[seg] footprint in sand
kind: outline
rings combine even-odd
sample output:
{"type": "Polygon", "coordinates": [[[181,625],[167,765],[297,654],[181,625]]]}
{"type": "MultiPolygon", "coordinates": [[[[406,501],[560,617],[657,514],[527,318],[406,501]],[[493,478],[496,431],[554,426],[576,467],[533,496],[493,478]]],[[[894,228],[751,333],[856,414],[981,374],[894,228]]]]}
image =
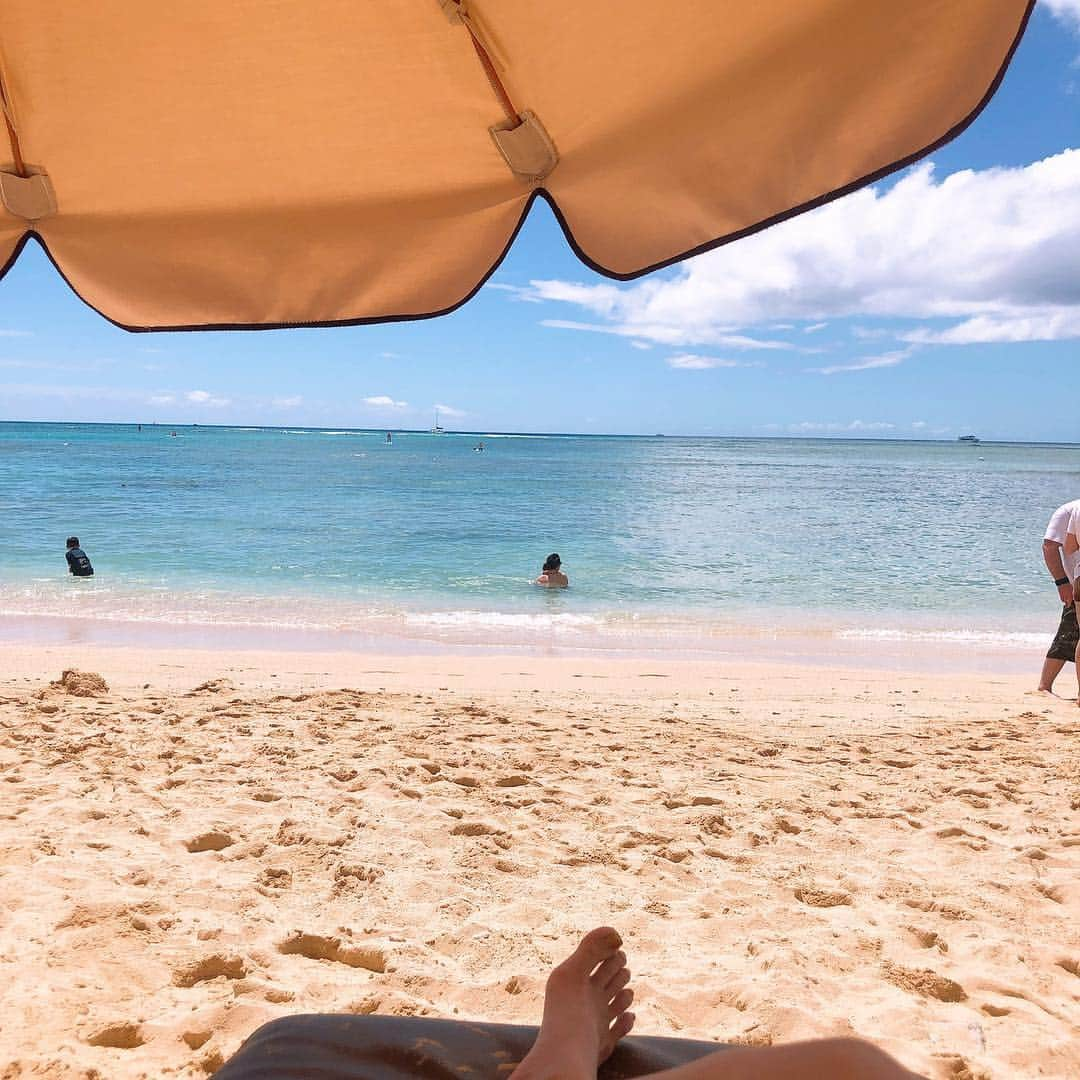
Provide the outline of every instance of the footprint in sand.
{"type": "Polygon", "coordinates": [[[143,1045],[145,1040],[138,1024],[131,1022],[122,1022],[106,1025],[88,1037],[86,1041],[92,1046],[122,1049],[134,1049],[143,1045]]]}
{"type": "Polygon", "coordinates": [[[930,930],[925,930],[909,925],[904,927],[905,932],[910,936],[919,947],[927,949],[936,947],[940,952],[948,952],[948,946],[936,931],[930,930]]]}
{"type": "Polygon", "coordinates": [[[291,872],[283,868],[266,867],[259,876],[258,883],[266,888],[278,890],[288,888],[292,882],[291,872]]]}
{"type": "Polygon", "coordinates": [[[229,834],[219,830],[212,830],[196,836],[186,841],[185,846],[190,853],[197,853],[209,851],[220,851],[232,845],[235,841],[229,834]]]}
{"type": "Polygon", "coordinates": [[[212,954],[173,971],[173,984],[179,987],[190,988],[203,982],[222,977],[233,980],[244,978],[247,973],[245,962],[241,957],[212,954]]]}
{"type": "Polygon", "coordinates": [[[386,954],[382,948],[371,946],[357,946],[344,944],[339,937],[325,936],[296,931],[277,944],[277,951],[284,955],[299,955],[308,959],[334,962],[382,974],[388,970],[386,954]]]}
{"type": "Polygon", "coordinates": [[[936,831],[934,835],[939,838],[946,839],[960,839],[961,843],[975,851],[986,851],[989,845],[986,838],[957,826],[953,826],[936,831]]]}
{"type": "Polygon", "coordinates": [[[841,890],[824,889],[813,886],[795,888],[794,893],[797,900],[808,906],[822,908],[853,905],[853,900],[851,894],[841,890]]]}
{"type": "Polygon", "coordinates": [[[258,996],[273,1004],[283,1004],[293,1001],[296,995],[293,991],[281,988],[264,980],[252,978],[246,978],[233,983],[233,994],[237,997],[248,995],[258,996]]]}
{"type": "Polygon", "coordinates": [[[1065,891],[1060,886],[1044,884],[1040,882],[1036,882],[1032,884],[1036,891],[1046,898],[1058,904],[1064,904],[1066,897],[1065,891]]]}
{"type": "Polygon", "coordinates": [[[498,826],[482,821],[461,821],[450,830],[450,834],[454,836],[474,836],[499,835],[504,832],[498,826]]]}
{"type": "Polygon", "coordinates": [[[222,678],[205,681],[183,695],[189,697],[205,694],[224,693],[231,692],[235,689],[233,685],[229,680],[222,678]]]}
{"type": "Polygon", "coordinates": [[[947,902],[938,901],[932,897],[920,896],[914,896],[903,899],[904,906],[929,913],[935,913],[947,919],[962,921],[971,920],[973,916],[968,910],[947,902]]]}
{"type": "Polygon", "coordinates": [[[968,995],[960,984],[930,969],[914,969],[905,967],[886,961],[882,967],[884,977],[902,989],[944,1002],[953,1003],[965,1001],[968,995]]]}
{"type": "Polygon", "coordinates": [[[508,788],[524,786],[530,782],[528,778],[519,774],[513,774],[498,779],[495,783],[495,787],[508,788]]]}
{"type": "Polygon", "coordinates": [[[334,892],[339,893],[355,889],[364,885],[372,884],[384,876],[384,871],[380,867],[360,864],[341,864],[336,868],[335,873],[334,892]]]}

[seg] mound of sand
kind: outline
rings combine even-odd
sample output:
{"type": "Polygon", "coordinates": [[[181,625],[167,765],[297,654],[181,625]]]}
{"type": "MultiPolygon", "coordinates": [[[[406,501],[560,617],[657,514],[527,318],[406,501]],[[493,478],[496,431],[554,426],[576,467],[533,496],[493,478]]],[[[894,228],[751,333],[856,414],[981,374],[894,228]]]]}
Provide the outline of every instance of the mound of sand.
{"type": "Polygon", "coordinates": [[[109,689],[104,679],[100,674],[92,672],[84,672],[73,669],[65,669],[59,679],[51,683],[50,687],[72,696],[93,698],[100,697],[108,693],[109,689]]]}

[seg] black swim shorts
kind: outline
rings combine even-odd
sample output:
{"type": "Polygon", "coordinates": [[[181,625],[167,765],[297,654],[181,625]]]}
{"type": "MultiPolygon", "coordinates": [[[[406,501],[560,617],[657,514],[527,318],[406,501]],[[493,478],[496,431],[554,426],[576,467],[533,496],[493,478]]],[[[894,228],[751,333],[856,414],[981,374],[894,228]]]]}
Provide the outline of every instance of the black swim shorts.
{"type": "Polygon", "coordinates": [[[1077,620],[1076,609],[1074,605],[1064,605],[1059,627],[1047,654],[1047,658],[1071,662],[1075,660],[1077,644],[1080,639],[1080,627],[1077,620]]]}

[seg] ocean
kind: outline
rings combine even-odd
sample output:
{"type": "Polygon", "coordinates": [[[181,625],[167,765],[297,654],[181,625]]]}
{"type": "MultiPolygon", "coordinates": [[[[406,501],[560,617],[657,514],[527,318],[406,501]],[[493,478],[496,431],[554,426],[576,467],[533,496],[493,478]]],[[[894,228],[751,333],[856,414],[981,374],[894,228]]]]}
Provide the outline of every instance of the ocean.
{"type": "Polygon", "coordinates": [[[976,642],[985,647],[1044,648],[1059,609],[1039,552],[1046,520],[1056,505],[1080,495],[1080,447],[1068,445],[761,438],[757,439],[395,432],[392,445],[379,430],[2,423],[0,427],[0,619],[84,619],[88,625],[187,626],[189,635],[283,629],[427,646],[675,650],[706,654],[747,636],[763,642],[799,634],[830,641],[976,642]],[[557,594],[530,585],[546,555],[559,551],[572,588],[557,594]],[[93,580],[67,576],[64,539],[77,533],[97,570],[93,580]]]}

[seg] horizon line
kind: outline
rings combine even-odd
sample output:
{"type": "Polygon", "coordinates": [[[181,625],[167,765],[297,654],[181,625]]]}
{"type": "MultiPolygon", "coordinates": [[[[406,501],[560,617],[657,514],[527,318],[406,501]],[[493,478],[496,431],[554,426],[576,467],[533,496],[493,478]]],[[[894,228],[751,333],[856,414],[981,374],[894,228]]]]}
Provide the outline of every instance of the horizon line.
{"type": "MultiPolygon", "coordinates": [[[[244,429],[274,431],[300,430],[321,431],[329,429],[360,433],[383,433],[446,436],[526,436],[571,438],[702,439],[779,440],[932,443],[951,444],[960,441],[960,437],[929,438],[892,433],[888,434],[799,433],[745,434],[637,432],[514,431],[486,429],[482,430],[460,429],[434,433],[429,429],[380,426],[374,427],[351,427],[343,425],[296,423],[292,424],[222,423],[151,421],[29,420],[2,419],[0,425],[23,425],[94,426],[131,428],[146,427],[171,428],[200,428],[224,430],[244,429]]],[[[979,437],[977,445],[1028,445],[1054,447],[1080,447],[1080,442],[1010,438],[979,437]]]]}

